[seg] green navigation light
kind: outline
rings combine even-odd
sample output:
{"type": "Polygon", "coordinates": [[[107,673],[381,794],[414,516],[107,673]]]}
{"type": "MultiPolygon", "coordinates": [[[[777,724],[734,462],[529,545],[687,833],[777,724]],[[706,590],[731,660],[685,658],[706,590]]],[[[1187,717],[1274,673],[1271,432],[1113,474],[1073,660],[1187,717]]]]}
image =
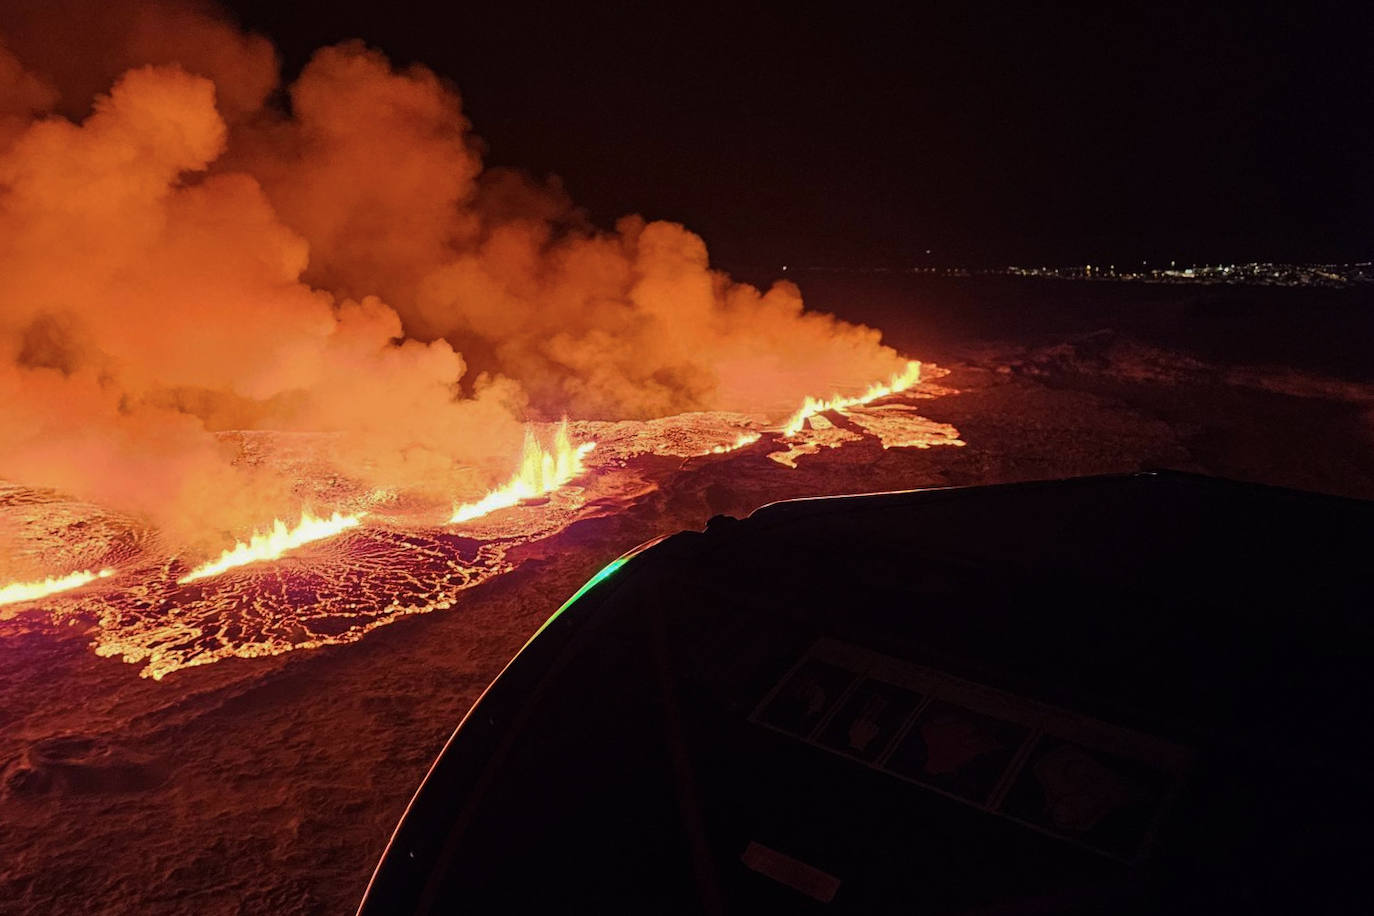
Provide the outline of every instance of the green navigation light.
{"type": "Polygon", "coordinates": [[[542,634],[560,615],[598,584],[610,576],[619,569],[629,560],[631,556],[622,556],[611,562],[596,573],[554,612],[535,633],[526,644],[527,645],[542,634]]]}

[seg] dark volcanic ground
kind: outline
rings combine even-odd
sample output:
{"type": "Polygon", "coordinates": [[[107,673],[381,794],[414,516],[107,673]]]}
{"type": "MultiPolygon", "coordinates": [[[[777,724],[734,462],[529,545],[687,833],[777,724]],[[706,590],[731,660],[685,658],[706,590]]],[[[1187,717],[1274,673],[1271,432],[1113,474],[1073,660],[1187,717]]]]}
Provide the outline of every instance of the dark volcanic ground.
{"type": "Polygon", "coordinates": [[[1043,284],[1018,291],[983,281],[851,283],[849,299],[802,281],[813,303],[882,326],[902,350],[953,370],[941,383],[960,392],[922,403],[922,414],[957,427],[967,447],[883,450],[871,439],[821,453],[791,472],[766,459],[762,448],[690,463],[666,475],[659,489],[616,514],[579,522],[551,538],[522,545],[517,569],[467,590],[454,608],[396,620],[355,643],[256,659],[235,658],[173,672],[161,681],[138,678],[136,667],[92,654],[83,627],[0,627],[0,912],[346,913],[352,910],[402,808],[446,737],[487,683],[546,617],[602,564],[648,538],[781,498],[883,489],[976,484],[1167,466],[1374,499],[1374,391],[1351,350],[1369,315],[1359,298],[1323,299],[1302,320],[1314,291],[1228,291],[1120,288],[1102,284],[1043,284]],[[932,317],[926,346],[919,316],[924,302],[932,317]],[[1074,301],[1056,312],[1057,290],[1074,301]],[[1294,359],[1282,360],[1287,333],[1294,359]]]}

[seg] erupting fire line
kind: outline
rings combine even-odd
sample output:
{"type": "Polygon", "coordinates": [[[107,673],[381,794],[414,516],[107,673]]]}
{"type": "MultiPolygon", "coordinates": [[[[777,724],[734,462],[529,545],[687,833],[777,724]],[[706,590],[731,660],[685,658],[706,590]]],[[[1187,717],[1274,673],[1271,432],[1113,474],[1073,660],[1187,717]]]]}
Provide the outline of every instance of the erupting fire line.
{"type": "Polygon", "coordinates": [[[803,405],[788,421],[783,428],[783,437],[791,437],[800,432],[809,418],[827,411],[844,409],[863,405],[873,401],[908,389],[920,381],[921,373],[921,361],[911,360],[903,371],[894,375],[886,384],[876,382],[860,396],[847,397],[836,394],[830,400],[820,400],[808,396],[803,405]]]}
{"type": "Polygon", "coordinates": [[[275,520],[271,529],[264,532],[255,532],[247,543],[239,542],[232,548],[224,551],[218,559],[198,567],[176,581],[181,584],[220,574],[232,568],[252,563],[281,557],[285,552],[311,542],[331,537],[359,524],[365,513],[345,516],[336,511],[329,519],[323,519],[304,512],[298,525],[289,529],[282,520],[275,520]]]}
{"type": "Polygon", "coordinates": [[[755,443],[761,439],[761,433],[749,432],[740,435],[733,443],[714,446],[707,454],[726,454],[755,443]]]}
{"type": "Polygon", "coordinates": [[[498,510],[515,506],[525,500],[545,495],[558,489],[584,473],[586,469],[582,459],[596,447],[594,442],[582,443],[574,447],[570,442],[566,419],[556,431],[552,452],[545,451],[528,427],[526,431],[520,468],[507,483],[491,491],[479,500],[456,507],[448,524],[456,524],[472,520],[498,510]]]}
{"type": "Polygon", "coordinates": [[[65,576],[48,578],[40,582],[14,583],[0,587],[0,605],[39,599],[55,593],[76,588],[100,578],[106,578],[114,574],[114,569],[106,568],[97,572],[87,571],[74,572],[65,576]]]}

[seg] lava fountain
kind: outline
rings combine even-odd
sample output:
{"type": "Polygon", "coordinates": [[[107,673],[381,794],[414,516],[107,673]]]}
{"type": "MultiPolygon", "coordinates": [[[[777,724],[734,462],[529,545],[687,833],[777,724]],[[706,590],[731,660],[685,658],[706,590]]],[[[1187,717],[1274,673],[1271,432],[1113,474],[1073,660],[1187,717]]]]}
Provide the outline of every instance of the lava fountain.
{"type": "Polygon", "coordinates": [[[911,359],[904,369],[885,383],[876,382],[860,395],[849,397],[836,394],[826,401],[807,396],[802,407],[788,420],[783,429],[784,436],[791,437],[800,432],[809,418],[828,411],[842,411],[846,409],[865,405],[881,398],[908,390],[921,381],[922,362],[911,359]]]}
{"type": "Polygon", "coordinates": [[[565,419],[556,430],[551,447],[547,450],[541,445],[531,429],[527,427],[519,470],[505,483],[474,502],[461,504],[455,508],[448,524],[460,524],[486,515],[498,510],[513,507],[524,501],[549,494],[582,475],[586,470],[583,459],[595,448],[595,442],[586,442],[573,446],[565,419]]]}
{"type": "Polygon", "coordinates": [[[346,515],[336,512],[330,518],[320,518],[304,512],[298,524],[288,528],[284,521],[277,519],[269,530],[254,533],[247,542],[239,542],[232,548],[225,550],[218,559],[201,565],[178,579],[178,584],[185,584],[201,579],[221,574],[231,569],[253,563],[278,559],[289,551],[309,543],[335,536],[361,523],[364,514],[346,515]]]}
{"type": "Polygon", "coordinates": [[[58,577],[49,577],[41,581],[29,582],[18,582],[0,586],[0,605],[36,600],[51,595],[80,587],[101,578],[108,578],[114,574],[114,569],[107,568],[97,571],[81,571],[58,577]]]}

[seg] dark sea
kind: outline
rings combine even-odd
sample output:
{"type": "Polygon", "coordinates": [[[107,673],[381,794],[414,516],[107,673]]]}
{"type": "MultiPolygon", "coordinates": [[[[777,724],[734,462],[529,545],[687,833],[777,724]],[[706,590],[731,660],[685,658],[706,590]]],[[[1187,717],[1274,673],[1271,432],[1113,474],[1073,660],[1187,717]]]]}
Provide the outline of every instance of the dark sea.
{"type": "Polygon", "coordinates": [[[1343,288],[1235,286],[1037,279],[996,276],[940,277],[897,271],[795,270],[783,275],[799,285],[808,306],[883,329],[885,342],[921,358],[951,362],[970,347],[987,342],[1045,346],[1108,329],[1147,345],[1189,354],[1222,366],[1275,366],[1357,382],[1374,381],[1374,286],[1343,288]]]}

